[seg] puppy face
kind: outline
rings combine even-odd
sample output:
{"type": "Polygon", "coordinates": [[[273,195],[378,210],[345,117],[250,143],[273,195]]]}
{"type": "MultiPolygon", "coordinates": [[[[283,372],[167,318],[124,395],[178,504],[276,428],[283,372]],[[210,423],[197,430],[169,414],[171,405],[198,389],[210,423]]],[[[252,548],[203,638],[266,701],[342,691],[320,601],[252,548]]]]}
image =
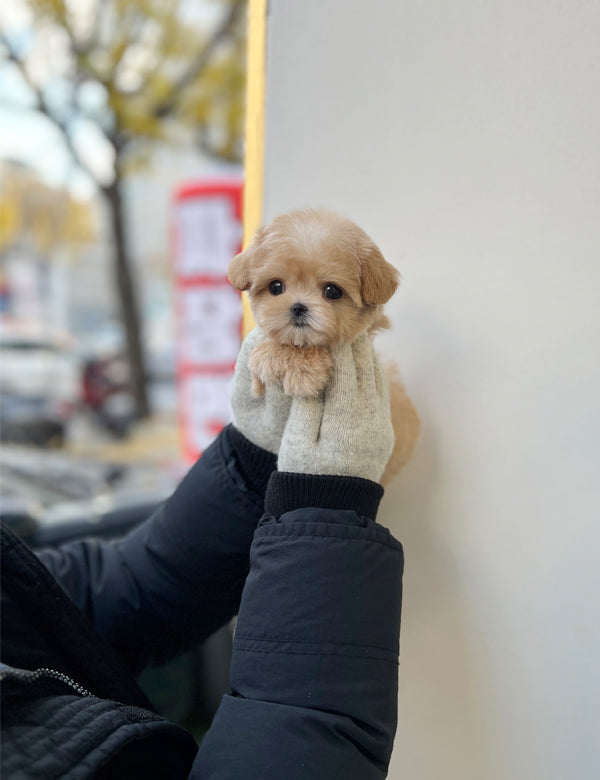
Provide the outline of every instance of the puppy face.
{"type": "Polygon", "coordinates": [[[382,306],[398,287],[399,275],[395,268],[385,261],[377,247],[359,227],[345,218],[323,211],[308,210],[293,212],[275,219],[269,226],[258,231],[252,244],[232,261],[229,268],[229,280],[239,290],[248,290],[252,310],[257,323],[269,337],[280,343],[298,346],[328,346],[349,341],[372,325],[380,315],[382,306]]]}

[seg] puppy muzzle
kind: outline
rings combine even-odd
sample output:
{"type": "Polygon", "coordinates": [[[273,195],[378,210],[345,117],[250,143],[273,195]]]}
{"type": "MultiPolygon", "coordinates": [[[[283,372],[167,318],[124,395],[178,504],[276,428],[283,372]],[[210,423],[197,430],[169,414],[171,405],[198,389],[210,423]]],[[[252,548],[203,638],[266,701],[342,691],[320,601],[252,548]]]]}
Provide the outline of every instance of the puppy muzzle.
{"type": "Polygon", "coordinates": [[[300,302],[295,302],[290,308],[290,319],[293,325],[299,327],[304,327],[308,325],[309,319],[309,310],[307,306],[300,302]]]}

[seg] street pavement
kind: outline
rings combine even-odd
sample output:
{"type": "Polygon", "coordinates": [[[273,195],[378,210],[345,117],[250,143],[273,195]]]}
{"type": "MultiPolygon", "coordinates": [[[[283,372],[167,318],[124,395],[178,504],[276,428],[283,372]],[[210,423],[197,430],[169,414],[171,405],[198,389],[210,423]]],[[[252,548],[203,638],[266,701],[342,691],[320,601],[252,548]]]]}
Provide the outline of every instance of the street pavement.
{"type": "Polygon", "coordinates": [[[149,419],[132,425],[129,434],[124,439],[117,439],[108,432],[102,430],[88,416],[82,416],[73,421],[65,449],[68,454],[107,462],[142,465],[156,465],[162,468],[176,469],[185,467],[180,445],[180,438],[176,416],[172,413],[156,413],[149,419]]]}

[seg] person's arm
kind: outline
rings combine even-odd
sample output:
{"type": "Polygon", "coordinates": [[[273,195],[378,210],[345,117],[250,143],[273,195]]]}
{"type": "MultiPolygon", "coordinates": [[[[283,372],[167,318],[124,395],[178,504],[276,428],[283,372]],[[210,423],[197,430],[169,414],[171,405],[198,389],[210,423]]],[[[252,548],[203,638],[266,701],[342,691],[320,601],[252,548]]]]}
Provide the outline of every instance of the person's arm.
{"type": "Polygon", "coordinates": [[[294,400],[279,452],[279,471],[271,476],[266,495],[264,516],[255,534],[250,554],[251,566],[244,590],[236,630],[231,671],[232,695],[225,696],[199,751],[190,777],[196,780],[267,780],[283,778],[290,780],[379,780],[386,776],[396,727],[397,679],[403,557],[401,545],[374,520],[383,491],[378,482],[391,449],[389,407],[383,378],[365,340],[351,352],[343,351],[324,399],[294,400]]]}
{"type": "Polygon", "coordinates": [[[235,426],[228,426],[195,464],[169,500],[156,514],[120,541],[82,540],[40,553],[40,557],[82,611],[91,619],[100,636],[119,650],[135,673],[151,663],[165,660],[210,635],[237,613],[249,564],[249,551],[256,526],[264,511],[264,496],[268,479],[276,465],[276,454],[292,400],[274,387],[260,399],[250,395],[249,355],[262,334],[255,330],[243,343],[236,367],[232,398],[235,426]]]}
{"type": "Polygon", "coordinates": [[[149,663],[165,660],[210,635],[237,613],[248,566],[249,549],[256,526],[262,514],[266,482],[275,465],[275,456],[255,446],[231,426],[223,431],[192,468],[171,497],[152,517],[119,541],[81,540],[66,544],[57,549],[41,551],[39,556],[82,612],[87,615],[102,638],[110,643],[124,656],[132,670],[139,671],[149,663]]]}

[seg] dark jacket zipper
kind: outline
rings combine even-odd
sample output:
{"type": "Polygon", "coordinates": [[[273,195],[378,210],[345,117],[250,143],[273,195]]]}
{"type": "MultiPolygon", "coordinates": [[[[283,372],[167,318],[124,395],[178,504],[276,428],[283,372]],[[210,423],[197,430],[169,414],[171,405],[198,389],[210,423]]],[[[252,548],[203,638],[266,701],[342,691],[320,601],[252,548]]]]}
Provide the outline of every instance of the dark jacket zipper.
{"type": "Polygon", "coordinates": [[[5,680],[15,680],[27,684],[32,684],[40,680],[47,679],[56,679],[69,687],[81,696],[92,697],[94,695],[67,675],[52,669],[46,668],[41,668],[34,671],[16,669],[12,668],[11,669],[0,672],[0,681],[5,680]]]}

